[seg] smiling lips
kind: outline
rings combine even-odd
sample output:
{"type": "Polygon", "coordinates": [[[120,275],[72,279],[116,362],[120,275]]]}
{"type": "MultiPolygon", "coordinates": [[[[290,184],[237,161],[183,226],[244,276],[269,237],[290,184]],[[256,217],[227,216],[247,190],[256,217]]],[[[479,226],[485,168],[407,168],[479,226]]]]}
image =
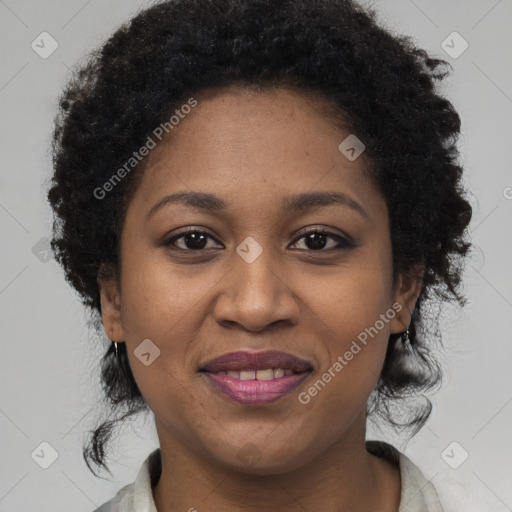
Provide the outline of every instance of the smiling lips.
{"type": "Polygon", "coordinates": [[[276,351],[263,351],[259,352],[239,351],[225,354],[209,361],[202,366],[201,370],[216,373],[220,371],[241,371],[250,370],[254,371],[279,368],[292,370],[297,373],[311,370],[313,367],[311,363],[287,353],[276,351]]]}
{"type": "Polygon", "coordinates": [[[286,353],[277,351],[252,352],[241,351],[225,354],[205,363],[199,371],[203,373],[213,385],[216,390],[233,400],[246,405],[264,405],[275,401],[287,394],[302,383],[310,374],[313,369],[312,364],[307,361],[286,353]]]}

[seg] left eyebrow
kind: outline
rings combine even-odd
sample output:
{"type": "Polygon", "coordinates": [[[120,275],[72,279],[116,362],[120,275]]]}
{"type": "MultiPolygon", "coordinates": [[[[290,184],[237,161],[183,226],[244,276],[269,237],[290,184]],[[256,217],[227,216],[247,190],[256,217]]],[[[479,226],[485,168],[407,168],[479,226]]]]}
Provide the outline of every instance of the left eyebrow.
{"type": "Polygon", "coordinates": [[[326,191],[321,191],[319,192],[311,192],[294,195],[284,198],[283,203],[283,209],[284,213],[299,212],[318,207],[328,206],[332,204],[336,204],[349,207],[350,208],[357,212],[366,219],[369,220],[369,216],[365,209],[362,206],[362,205],[345,193],[326,191]]]}
{"type": "MultiPolygon", "coordinates": [[[[288,196],[283,199],[282,208],[283,213],[301,212],[310,209],[337,204],[348,207],[359,213],[363,217],[369,221],[369,216],[363,206],[345,193],[326,191],[310,192],[288,196]]],[[[167,195],[160,199],[149,211],[146,216],[146,221],[166,204],[182,204],[193,208],[211,212],[223,210],[227,209],[228,205],[224,200],[217,196],[208,193],[194,192],[187,192],[183,191],[167,195]]]]}

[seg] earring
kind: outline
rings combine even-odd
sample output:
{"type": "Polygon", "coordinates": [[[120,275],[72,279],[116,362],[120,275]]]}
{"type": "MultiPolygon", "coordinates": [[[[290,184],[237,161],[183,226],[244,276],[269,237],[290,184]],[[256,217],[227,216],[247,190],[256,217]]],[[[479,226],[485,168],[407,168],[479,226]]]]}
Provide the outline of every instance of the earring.
{"type": "MultiPolygon", "coordinates": [[[[406,331],[402,333],[399,339],[401,340],[402,347],[409,355],[413,353],[413,349],[410,338],[410,333],[409,326],[406,331]]],[[[398,313],[397,312],[397,316],[398,320],[400,318],[400,314],[398,313]]]]}
{"type": "Polygon", "coordinates": [[[409,355],[413,353],[413,349],[410,338],[410,332],[408,327],[407,329],[401,336],[402,345],[405,350],[409,355]]]}
{"type": "Polygon", "coordinates": [[[113,344],[114,342],[114,346],[115,354],[116,358],[118,358],[118,353],[117,342],[114,341],[113,344]]]}

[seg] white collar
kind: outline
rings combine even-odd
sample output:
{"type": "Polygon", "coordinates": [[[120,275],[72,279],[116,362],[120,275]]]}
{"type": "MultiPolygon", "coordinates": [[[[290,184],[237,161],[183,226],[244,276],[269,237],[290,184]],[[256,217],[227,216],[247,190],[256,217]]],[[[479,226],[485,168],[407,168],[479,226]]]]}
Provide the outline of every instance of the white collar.
{"type": "MultiPolygon", "coordinates": [[[[400,452],[393,446],[383,441],[366,441],[366,446],[368,451],[398,464],[401,478],[401,496],[399,512],[443,512],[437,493],[432,483],[425,478],[421,471],[407,456],[400,452]]],[[[98,511],[105,512],[157,512],[152,493],[152,488],[157,482],[161,472],[161,455],[160,448],[155,448],[144,461],[137,474],[135,481],[121,489],[112,500],[104,504],[98,511]]]]}

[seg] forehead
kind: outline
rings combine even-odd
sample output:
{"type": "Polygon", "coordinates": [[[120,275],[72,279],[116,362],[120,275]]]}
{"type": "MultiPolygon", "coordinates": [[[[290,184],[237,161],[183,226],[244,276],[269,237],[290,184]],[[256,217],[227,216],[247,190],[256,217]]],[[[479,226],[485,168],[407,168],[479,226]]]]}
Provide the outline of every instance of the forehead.
{"type": "Polygon", "coordinates": [[[342,128],[343,118],[337,126],[332,121],[333,115],[327,102],[311,93],[302,94],[288,89],[259,90],[233,87],[225,89],[206,90],[195,96],[197,104],[191,112],[183,116],[167,137],[148,156],[140,186],[134,198],[134,207],[148,210],[165,194],[189,190],[211,193],[223,198],[230,208],[244,204],[258,204],[262,207],[271,204],[281,203],[284,196],[319,190],[329,190],[351,194],[370,208],[379,195],[366,173],[368,163],[363,152],[355,161],[351,161],[337,148],[351,133],[342,128]]]}

